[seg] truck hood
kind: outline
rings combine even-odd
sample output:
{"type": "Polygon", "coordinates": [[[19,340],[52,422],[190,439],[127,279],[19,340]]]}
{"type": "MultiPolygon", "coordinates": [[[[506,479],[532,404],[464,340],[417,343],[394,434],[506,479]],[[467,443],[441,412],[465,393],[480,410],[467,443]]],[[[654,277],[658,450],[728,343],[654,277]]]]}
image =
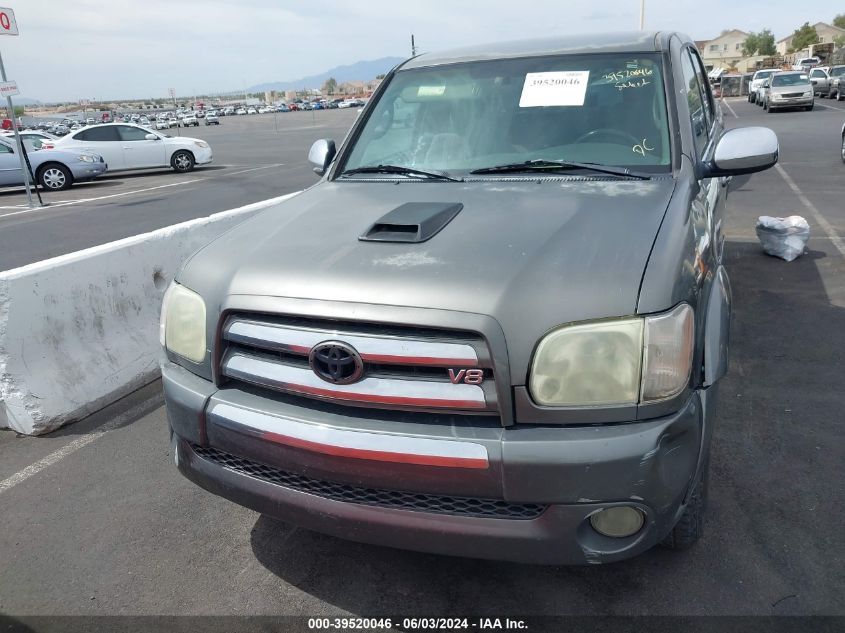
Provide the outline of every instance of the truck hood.
{"type": "Polygon", "coordinates": [[[634,314],[644,270],[675,185],[671,177],[661,177],[643,182],[599,178],[569,179],[508,180],[464,183],[401,182],[324,182],[243,222],[194,255],[178,277],[180,282],[203,295],[209,306],[222,306],[227,295],[256,295],[427,308],[489,315],[501,324],[509,350],[520,350],[519,356],[529,356],[539,336],[555,326],[569,322],[634,314]],[[358,239],[382,216],[406,202],[462,203],[464,209],[429,241],[418,243],[363,242],[358,239]]]}

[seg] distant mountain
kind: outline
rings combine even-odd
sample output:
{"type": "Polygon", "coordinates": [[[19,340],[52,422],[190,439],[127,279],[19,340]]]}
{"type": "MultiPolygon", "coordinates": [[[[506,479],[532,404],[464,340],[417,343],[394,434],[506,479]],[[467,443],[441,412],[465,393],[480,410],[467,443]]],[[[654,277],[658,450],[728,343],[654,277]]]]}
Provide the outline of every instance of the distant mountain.
{"type": "Polygon", "coordinates": [[[393,67],[406,59],[399,57],[385,57],[376,60],[368,61],[360,61],[350,65],[339,66],[322,73],[291,81],[279,81],[260,84],[247,88],[247,92],[260,92],[272,90],[288,90],[320,88],[327,79],[334,77],[338,84],[348,81],[362,80],[367,81],[373,79],[378,75],[387,73],[393,67]]]}
{"type": "Polygon", "coordinates": [[[37,105],[41,105],[41,101],[34,99],[17,96],[13,96],[12,99],[14,105],[28,106],[37,105]]]}

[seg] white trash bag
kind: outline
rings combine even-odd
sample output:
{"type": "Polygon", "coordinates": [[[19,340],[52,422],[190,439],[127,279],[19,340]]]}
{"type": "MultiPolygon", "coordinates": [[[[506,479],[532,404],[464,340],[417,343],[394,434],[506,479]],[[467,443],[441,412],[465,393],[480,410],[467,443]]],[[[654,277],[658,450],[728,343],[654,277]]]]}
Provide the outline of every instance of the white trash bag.
{"type": "Polygon", "coordinates": [[[782,218],[767,216],[759,216],[756,228],[756,233],[765,252],[770,255],[782,258],[787,261],[792,261],[802,255],[810,234],[810,227],[805,218],[796,215],[782,218]]]}

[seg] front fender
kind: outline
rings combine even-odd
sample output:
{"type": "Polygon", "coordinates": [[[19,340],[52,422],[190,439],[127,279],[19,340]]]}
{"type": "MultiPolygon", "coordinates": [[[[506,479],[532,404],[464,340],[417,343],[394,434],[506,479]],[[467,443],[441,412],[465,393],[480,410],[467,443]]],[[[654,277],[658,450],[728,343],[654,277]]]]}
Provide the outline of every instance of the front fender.
{"type": "Polygon", "coordinates": [[[731,309],[732,303],[730,282],[727,272],[723,266],[719,266],[712,284],[706,310],[706,318],[704,348],[704,387],[712,385],[727,373],[729,360],[729,348],[731,309]]]}

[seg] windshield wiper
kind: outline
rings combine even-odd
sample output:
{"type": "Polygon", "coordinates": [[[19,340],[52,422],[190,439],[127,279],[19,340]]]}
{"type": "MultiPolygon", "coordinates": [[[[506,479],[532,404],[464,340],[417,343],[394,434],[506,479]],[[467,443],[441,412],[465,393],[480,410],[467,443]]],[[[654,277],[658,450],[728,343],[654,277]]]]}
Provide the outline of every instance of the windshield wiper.
{"type": "Polygon", "coordinates": [[[596,163],[537,159],[518,163],[505,164],[477,169],[469,173],[475,175],[525,172],[536,171],[561,171],[573,169],[583,169],[596,172],[644,180],[650,179],[649,175],[632,171],[626,168],[619,168],[596,163]]]}
{"type": "Polygon", "coordinates": [[[430,172],[412,168],[393,165],[382,165],[365,166],[344,171],[340,175],[341,177],[359,174],[375,173],[396,174],[428,178],[454,182],[462,182],[461,179],[454,178],[442,173],[430,172]]]}

